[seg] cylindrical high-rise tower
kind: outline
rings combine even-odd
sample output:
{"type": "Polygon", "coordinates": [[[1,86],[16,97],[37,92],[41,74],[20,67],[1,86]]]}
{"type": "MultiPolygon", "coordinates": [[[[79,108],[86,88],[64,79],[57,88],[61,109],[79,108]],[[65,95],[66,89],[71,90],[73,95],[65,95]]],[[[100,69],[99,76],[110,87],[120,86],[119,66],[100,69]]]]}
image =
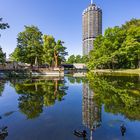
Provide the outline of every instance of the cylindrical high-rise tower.
{"type": "Polygon", "coordinates": [[[91,1],[91,3],[83,12],[82,16],[82,20],[83,36],[83,55],[88,55],[89,53],[93,48],[93,42],[98,35],[101,34],[102,34],[102,10],[94,4],[91,1]]]}

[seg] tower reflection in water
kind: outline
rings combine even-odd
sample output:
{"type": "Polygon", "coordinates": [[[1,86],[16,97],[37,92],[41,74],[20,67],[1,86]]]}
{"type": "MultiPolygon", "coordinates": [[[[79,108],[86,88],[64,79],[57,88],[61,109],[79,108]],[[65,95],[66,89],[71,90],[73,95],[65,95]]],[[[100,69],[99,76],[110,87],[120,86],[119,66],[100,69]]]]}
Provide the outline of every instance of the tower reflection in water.
{"type": "Polygon", "coordinates": [[[99,127],[101,126],[101,106],[98,105],[94,99],[94,91],[91,90],[89,86],[89,83],[84,83],[83,86],[83,94],[82,105],[82,109],[83,125],[86,126],[90,131],[90,140],[92,140],[93,136],[93,132],[99,127]]]}

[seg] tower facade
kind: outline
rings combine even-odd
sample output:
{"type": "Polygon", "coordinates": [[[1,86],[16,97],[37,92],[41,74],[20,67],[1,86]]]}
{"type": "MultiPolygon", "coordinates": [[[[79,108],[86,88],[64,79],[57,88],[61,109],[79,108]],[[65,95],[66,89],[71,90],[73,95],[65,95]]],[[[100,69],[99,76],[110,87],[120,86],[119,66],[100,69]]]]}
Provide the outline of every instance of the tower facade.
{"type": "Polygon", "coordinates": [[[82,27],[83,33],[82,37],[83,47],[83,55],[88,55],[89,53],[93,48],[93,43],[95,39],[98,35],[102,34],[102,10],[94,4],[93,4],[91,0],[91,4],[83,11],[82,18],[82,27]]]}

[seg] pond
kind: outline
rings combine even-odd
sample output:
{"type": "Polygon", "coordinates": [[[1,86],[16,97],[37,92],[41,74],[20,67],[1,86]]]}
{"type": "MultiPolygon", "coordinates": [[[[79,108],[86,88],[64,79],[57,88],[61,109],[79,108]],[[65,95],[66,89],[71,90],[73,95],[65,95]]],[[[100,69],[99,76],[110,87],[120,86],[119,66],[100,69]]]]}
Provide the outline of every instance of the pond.
{"type": "MultiPolygon", "coordinates": [[[[5,129],[3,135],[0,135],[0,140],[77,140],[81,139],[88,140],[140,140],[140,132],[139,134],[140,126],[140,77],[136,76],[109,76],[88,74],[87,78],[83,77],[79,77],[65,76],[64,78],[56,77],[35,77],[28,79],[0,79],[0,127],[5,129]],[[80,138],[74,135],[74,130],[82,131],[86,130],[87,133],[86,138],[80,138]],[[122,128],[125,128],[123,132],[122,128]]],[[[2,128],[0,131],[2,132],[2,128]]]]}

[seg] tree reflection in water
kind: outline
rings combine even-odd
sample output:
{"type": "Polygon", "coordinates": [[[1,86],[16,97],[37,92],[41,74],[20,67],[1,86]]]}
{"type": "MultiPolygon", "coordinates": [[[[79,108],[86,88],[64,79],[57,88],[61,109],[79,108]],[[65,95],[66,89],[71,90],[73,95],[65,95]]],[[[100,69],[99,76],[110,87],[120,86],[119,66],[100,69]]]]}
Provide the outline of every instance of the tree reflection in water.
{"type": "Polygon", "coordinates": [[[90,90],[91,88],[94,92],[94,99],[98,105],[102,105],[104,104],[105,111],[111,113],[116,114],[120,114],[124,116],[130,120],[140,120],[140,84],[139,77],[135,76],[136,77],[112,76],[104,76],[94,75],[93,73],[89,73],[88,75],[90,90]]]}
{"type": "Polygon", "coordinates": [[[83,82],[83,92],[82,107],[83,125],[87,127],[90,131],[90,139],[92,139],[93,134],[92,134],[97,128],[101,126],[102,119],[101,108],[103,104],[104,106],[105,111],[109,113],[113,113],[115,115],[121,114],[122,115],[126,118],[130,120],[140,120],[140,82],[139,77],[135,76],[136,77],[126,76],[127,77],[121,76],[110,76],[96,75],[92,73],[88,73],[87,80],[88,78],[88,82],[83,82]]]}
{"type": "Polygon", "coordinates": [[[8,135],[8,127],[6,126],[2,126],[4,127],[0,128],[0,140],[5,140],[8,135]]]}
{"type": "Polygon", "coordinates": [[[20,82],[22,81],[13,84],[15,88],[17,93],[20,94],[19,101],[19,107],[20,111],[26,115],[28,119],[32,119],[38,117],[43,110],[44,105],[45,106],[50,106],[54,105],[56,101],[61,101],[65,98],[63,98],[66,94],[67,87],[65,85],[65,81],[58,78],[52,78],[50,79],[44,79],[46,80],[40,79],[33,79],[27,80],[20,82]]]}
{"type": "Polygon", "coordinates": [[[2,92],[3,93],[6,81],[7,80],[0,79],[0,96],[2,96],[2,92]]]}
{"type": "Polygon", "coordinates": [[[69,82],[73,84],[78,83],[78,84],[83,83],[84,83],[88,82],[86,78],[84,77],[75,77],[69,76],[68,79],[69,82]]]}

